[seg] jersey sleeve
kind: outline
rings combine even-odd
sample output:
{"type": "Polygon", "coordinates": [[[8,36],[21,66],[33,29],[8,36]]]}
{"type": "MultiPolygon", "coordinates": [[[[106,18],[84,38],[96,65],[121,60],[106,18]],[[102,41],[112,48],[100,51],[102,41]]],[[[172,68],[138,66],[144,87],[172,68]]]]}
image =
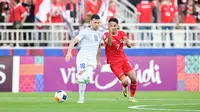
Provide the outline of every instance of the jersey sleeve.
{"type": "Polygon", "coordinates": [[[84,30],[82,31],[79,32],[79,33],[75,38],[79,40],[79,41],[83,39],[84,37],[85,39],[85,35],[86,31],[84,30]]]}
{"type": "Polygon", "coordinates": [[[123,39],[126,38],[127,38],[127,34],[123,31],[121,31],[121,34],[123,39]]]}
{"type": "Polygon", "coordinates": [[[25,8],[23,7],[25,6],[20,6],[19,8],[21,15],[21,17],[27,16],[27,12],[25,8]]]}

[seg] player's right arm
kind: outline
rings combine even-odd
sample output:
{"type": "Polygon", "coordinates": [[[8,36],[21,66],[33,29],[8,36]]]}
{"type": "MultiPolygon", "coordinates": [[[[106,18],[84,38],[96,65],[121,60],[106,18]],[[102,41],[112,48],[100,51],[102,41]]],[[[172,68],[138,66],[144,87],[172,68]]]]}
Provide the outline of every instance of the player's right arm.
{"type": "Polygon", "coordinates": [[[84,31],[82,31],[72,40],[71,40],[68,50],[67,54],[65,58],[65,62],[66,60],[67,62],[71,59],[72,55],[71,53],[73,49],[75,44],[76,44],[81,40],[84,38],[84,31]]]}
{"type": "Polygon", "coordinates": [[[107,42],[106,41],[107,45],[111,46],[112,44],[112,27],[109,26],[109,30],[107,42]]]}
{"type": "Polygon", "coordinates": [[[65,62],[66,60],[67,62],[71,59],[72,55],[71,53],[73,48],[74,48],[74,45],[80,41],[76,38],[74,38],[70,43],[67,54],[65,58],[65,62]]]}

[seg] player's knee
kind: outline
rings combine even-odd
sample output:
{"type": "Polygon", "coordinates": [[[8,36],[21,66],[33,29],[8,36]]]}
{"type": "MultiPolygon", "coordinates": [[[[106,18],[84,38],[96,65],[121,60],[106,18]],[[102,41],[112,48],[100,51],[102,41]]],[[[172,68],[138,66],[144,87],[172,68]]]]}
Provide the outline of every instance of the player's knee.
{"type": "Polygon", "coordinates": [[[129,79],[131,80],[131,83],[136,83],[136,78],[129,79]]]}
{"type": "Polygon", "coordinates": [[[123,86],[126,87],[128,86],[128,79],[127,78],[123,78],[121,81],[123,86]]]}
{"type": "Polygon", "coordinates": [[[130,79],[131,83],[136,83],[136,76],[134,74],[133,70],[131,71],[126,74],[130,79]]]}

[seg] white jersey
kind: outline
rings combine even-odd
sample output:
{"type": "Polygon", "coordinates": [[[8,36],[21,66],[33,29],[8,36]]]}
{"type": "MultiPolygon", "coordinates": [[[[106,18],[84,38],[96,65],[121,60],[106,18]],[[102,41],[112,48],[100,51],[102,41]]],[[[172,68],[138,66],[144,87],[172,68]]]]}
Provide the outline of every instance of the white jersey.
{"type": "Polygon", "coordinates": [[[79,52],[82,54],[92,56],[96,56],[98,48],[101,42],[103,34],[101,32],[97,31],[91,30],[91,28],[87,28],[79,32],[79,34],[74,38],[77,38],[80,42],[80,46],[81,48],[79,52]]]}
{"type": "Polygon", "coordinates": [[[81,47],[76,59],[77,71],[78,73],[83,70],[85,70],[88,65],[93,65],[94,68],[96,68],[97,64],[96,56],[97,54],[98,48],[101,42],[103,34],[98,31],[91,30],[90,28],[87,28],[81,31],[80,32],[75,38],[78,38],[76,39],[80,40],[80,47],[81,47]]]}

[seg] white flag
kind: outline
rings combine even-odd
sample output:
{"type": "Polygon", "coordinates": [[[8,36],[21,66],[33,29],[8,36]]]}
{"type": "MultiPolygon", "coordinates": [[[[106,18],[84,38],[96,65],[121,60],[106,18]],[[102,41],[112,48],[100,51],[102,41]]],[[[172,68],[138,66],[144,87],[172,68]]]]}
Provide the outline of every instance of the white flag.
{"type": "Polygon", "coordinates": [[[102,24],[106,24],[107,22],[107,15],[110,3],[110,0],[103,0],[103,2],[99,11],[98,14],[100,16],[102,24]]]}

